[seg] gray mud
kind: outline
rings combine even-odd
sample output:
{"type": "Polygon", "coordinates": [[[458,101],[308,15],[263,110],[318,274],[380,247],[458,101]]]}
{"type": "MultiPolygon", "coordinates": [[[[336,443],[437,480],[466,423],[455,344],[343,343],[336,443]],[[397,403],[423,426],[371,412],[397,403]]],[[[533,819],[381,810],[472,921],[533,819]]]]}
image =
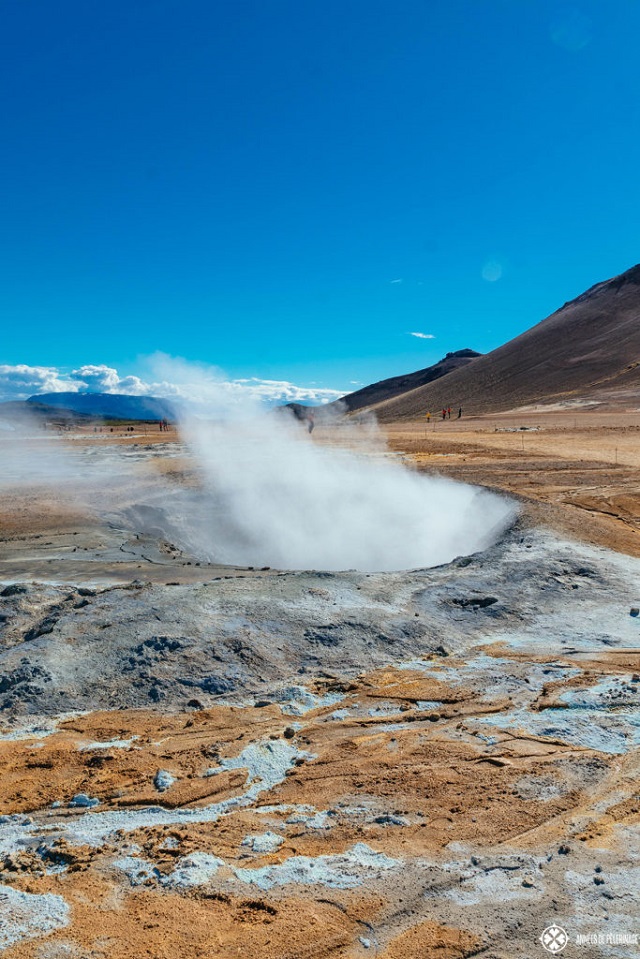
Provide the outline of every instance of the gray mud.
{"type": "MultiPolygon", "coordinates": [[[[495,767],[525,759],[514,786],[515,797],[541,806],[575,796],[575,811],[548,829],[491,847],[457,842],[455,831],[438,855],[413,857],[410,845],[392,846],[396,832],[419,824],[419,814],[396,808],[393,797],[354,796],[330,809],[280,802],[276,792],[300,764],[312,764],[316,757],[286,738],[239,744],[235,754],[199,774],[204,782],[232,773],[240,774],[240,792],[217,801],[176,808],[162,804],[175,786],[157,792],[157,804],[131,808],[102,803],[95,809],[48,808],[0,819],[0,851],[9,859],[28,849],[36,857],[59,839],[96,848],[120,841],[118,855],[107,849],[108,869],[122,887],[192,895],[263,894],[274,904],[290,894],[322,900],[359,889],[386,900],[384,923],[366,928],[348,956],[375,954],[393,937],[426,919],[478,932],[483,945],[474,954],[496,959],[524,959],[543,954],[539,934],[552,920],[576,932],[637,932],[638,830],[611,822],[611,836],[594,850],[577,839],[594,810],[603,814],[620,799],[609,784],[614,773],[628,793],[636,779],[640,723],[640,677],[614,663],[640,651],[640,575],[640,561],[516,525],[490,550],[435,568],[389,573],[254,570],[199,565],[175,545],[148,532],[137,536],[112,526],[100,530],[46,543],[16,543],[4,550],[0,596],[0,740],[31,740],[34,751],[68,714],[133,707],[169,713],[224,704],[266,706],[280,713],[291,737],[314,725],[361,724],[357,734],[386,737],[380,755],[402,767],[403,753],[394,736],[406,730],[452,743],[473,743],[495,767]],[[261,821],[246,827],[235,860],[212,844],[180,856],[169,871],[127,842],[134,830],[208,825],[248,811],[261,821]],[[447,703],[434,699],[394,700],[392,683],[372,703],[348,698],[353,679],[390,665],[434,680],[473,697],[476,711],[439,729],[447,703]],[[328,844],[348,826],[364,838],[314,855],[297,853],[291,844],[300,834],[328,844]],[[531,772],[526,760],[558,744],[541,771],[531,772]],[[517,740],[532,751],[503,759],[504,744],[517,740]],[[601,676],[587,671],[602,662],[601,676]]],[[[22,937],[42,937],[66,925],[70,918],[64,898],[34,895],[0,886],[11,911],[0,929],[0,952],[22,937]]],[[[638,948],[604,943],[565,953],[590,957],[633,957],[638,948]]],[[[89,755],[137,748],[135,737],[78,744],[89,755]]]]}
{"type": "MultiPolygon", "coordinates": [[[[108,588],[26,582],[0,596],[0,704],[5,720],[27,714],[54,715],[62,711],[161,705],[165,709],[182,709],[194,698],[206,706],[220,701],[242,704],[256,699],[296,699],[289,686],[321,677],[347,678],[386,664],[440,659],[446,680],[446,659],[480,645],[501,642],[519,653],[569,660],[585,652],[622,651],[640,646],[640,621],[628,612],[640,599],[640,561],[558,539],[550,534],[514,529],[492,549],[438,568],[385,574],[304,572],[273,572],[173,586],[136,580],[108,588]]],[[[478,650],[469,664],[465,682],[475,670],[478,682],[503,683],[505,695],[522,688],[524,676],[478,650]]],[[[627,688],[627,706],[636,703],[634,686],[627,688]]],[[[579,707],[579,701],[567,704],[568,712],[579,707]]]]}

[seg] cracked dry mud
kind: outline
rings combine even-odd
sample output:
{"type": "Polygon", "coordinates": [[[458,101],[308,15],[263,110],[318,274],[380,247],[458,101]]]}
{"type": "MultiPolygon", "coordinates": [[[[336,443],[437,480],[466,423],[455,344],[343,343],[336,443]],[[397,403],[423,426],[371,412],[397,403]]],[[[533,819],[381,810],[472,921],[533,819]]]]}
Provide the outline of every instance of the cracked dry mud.
{"type": "MultiPolygon", "coordinates": [[[[200,564],[158,531],[142,533],[111,515],[102,518],[48,504],[34,492],[1,544],[0,643],[0,953],[4,959],[259,957],[382,957],[388,959],[487,957],[506,959],[544,955],[538,936],[553,922],[576,934],[638,932],[639,862],[640,626],[640,561],[533,527],[523,518],[490,550],[435,569],[383,574],[262,571],[200,564]]],[[[637,956],[635,945],[569,946],[566,956],[637,956]]]]}

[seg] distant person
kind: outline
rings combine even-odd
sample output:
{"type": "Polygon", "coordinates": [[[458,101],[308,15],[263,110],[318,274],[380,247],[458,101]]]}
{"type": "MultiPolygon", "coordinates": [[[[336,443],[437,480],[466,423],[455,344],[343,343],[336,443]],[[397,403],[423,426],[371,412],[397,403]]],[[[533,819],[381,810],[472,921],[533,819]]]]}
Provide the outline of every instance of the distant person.
{"type": "Polygon", "coordinates": [[[428,412],[426,414],[427,423],[430,423],[431,419],[431,414],[432,413],[428,412]]]}
{"type": "Polygon", "coordinates": [[[442,410],[442,420],[444,421],[446,418],[446,410],[444,407],[442,410]]]}
{"type": "Polygon", "coordinates": [[[458,415],[457,417],[458,419],[461,418],[462,414],[462,407],[460,407],[458,411],[458,415]]]}
{"type": "Polygon", "coordinates": [[[315,426],[315,417],[313,413],[309,413],[307,416],[308,424],[308,432],[310,435],[313,431],[315,426]]]}
{"type": "Polygon", "coordinates": [[[447,411],[448,417],[449,420],[451,417],[451,407],[448,407],[447,411]]]}

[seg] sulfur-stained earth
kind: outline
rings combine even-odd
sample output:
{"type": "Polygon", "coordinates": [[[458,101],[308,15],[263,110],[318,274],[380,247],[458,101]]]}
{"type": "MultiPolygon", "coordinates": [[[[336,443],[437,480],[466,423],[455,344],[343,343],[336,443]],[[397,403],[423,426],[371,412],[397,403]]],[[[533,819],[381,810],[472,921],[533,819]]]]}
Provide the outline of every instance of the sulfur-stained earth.
{"type": "Polygon", "coordinates": [[[519,521],[491,549],[438,568],[385,574],[276,571],[200,565],[163,536],[53,505],[46,511],[36,493],[8,522],[0,554],[0,953],[4,959],[194,959],[198,957],[380,957],[384,959],[522,959],[546,955],[539,936],[555,923],[569,936],[564,956],[637,956],[640,823],[640,561],[519,521]],[[575,939],[592,934],[597,941],[579,946],[575,939]]]}

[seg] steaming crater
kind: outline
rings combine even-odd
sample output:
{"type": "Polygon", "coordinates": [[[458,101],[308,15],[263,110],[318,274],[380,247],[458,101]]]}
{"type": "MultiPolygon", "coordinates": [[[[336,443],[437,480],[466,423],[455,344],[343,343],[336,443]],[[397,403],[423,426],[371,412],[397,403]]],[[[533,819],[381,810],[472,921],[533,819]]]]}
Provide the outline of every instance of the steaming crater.
{"type": "Polygon", "coordinates": [[[198,424],[185,431],[189,447],[198,465],[198,490],[177,489],[128,510],[129,519],[137,528],[170,541],[197,560],[243,566],[268,566],[281,569],[302,569],[387,571],[438,566],[460,556],[483,550],[495,542],[515,516],[515,506],[505,498],[485,490],[433,476],[425,476],[381,455],[380,447],[369,448],[366,453],[317,445],[288,423],[270,422],[267,434],[245,424],[212,428],[198,424]]]}
{"type": "Polygon", "coordinates": [[[391,458],[374,424],[356,428],[329,425],[312,436],[288,416],[243,413],[213,422],[193,419],[181,424],[182,442],[171,449],[175,470],[156,465],[157,449],[151,447],[52,443],[46,435],[30,438],[18,437],[2,444],[8,454],[1,482],[43,484],[76,507],[81,502],[106,516],[125,515],[125,526],[176,545],[195,561],[244,566],[268,566],[276,569],[389,571],[433,567],[487,548],[497,540],[516,514],[514,504],[498,494],[409,469],[397,458],[391,458]]]}
{"type": "Polygon", "coordinates": [[[169,505],[158,502],[132,505],[126,512],[129,523],[135,528],[172,543],[198,561],[243,566],[268,566],[275,569],[336,571],[352,569],[370,572],[380,572],[433,567],[447,563],[458,557],[482,551],[495,543],[514,518],[516,510],[507,500],[486,491],[440,480],[424,479],[424,516],[415,516],[410,503],[376,502],[378,517],[368,527],[362,510],[355,510],[347,523],[342,515],[332,520],[319,510],[308,514],[304,524],[288,525],[284,516],[280,537],[273,537],[270,530],[238,521],[227,500],[210,495],[175,496],[169,505]],[[447,516],[446,505],[440,513],[427,507],[430,498],[443,500],[454,499],[454,510],[447,516]]]}

